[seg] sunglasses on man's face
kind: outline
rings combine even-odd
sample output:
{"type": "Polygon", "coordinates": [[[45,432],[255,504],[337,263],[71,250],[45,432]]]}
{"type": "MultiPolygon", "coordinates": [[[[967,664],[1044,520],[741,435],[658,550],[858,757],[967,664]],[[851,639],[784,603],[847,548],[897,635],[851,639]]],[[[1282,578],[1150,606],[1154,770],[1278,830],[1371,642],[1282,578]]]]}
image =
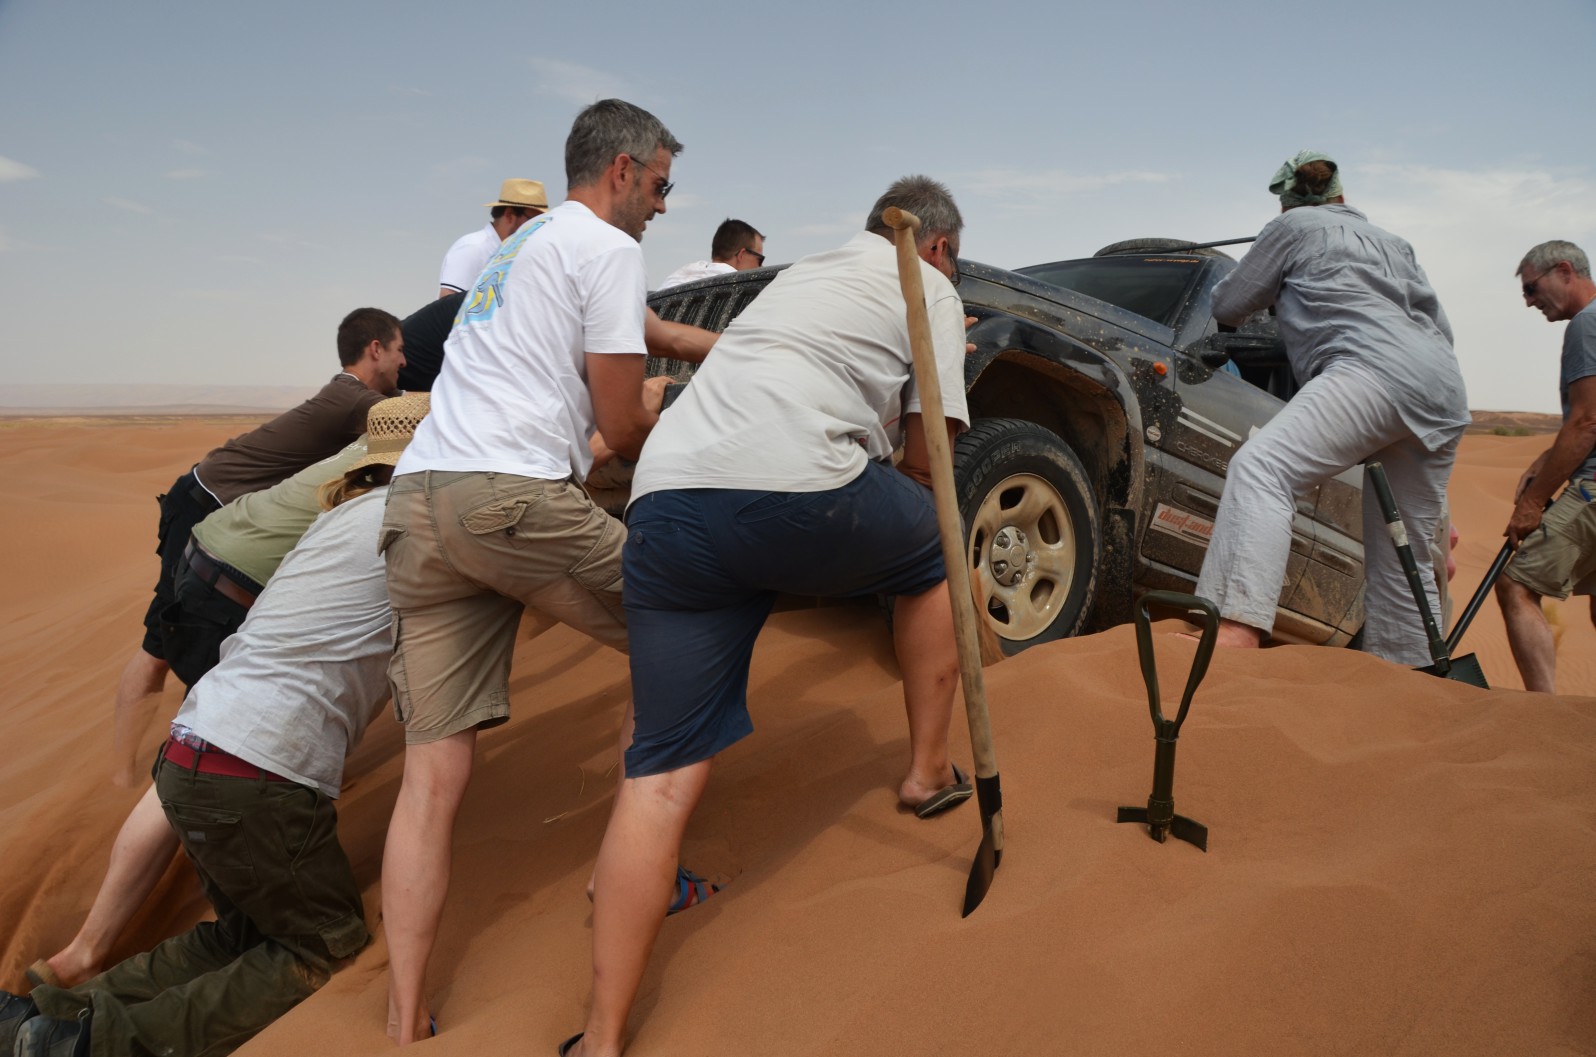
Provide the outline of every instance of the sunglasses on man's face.
{"type": "Polygon", "coordinates": [[[674,183],[665,179],[665,177],[651,166],[632,155],[628,154],[632,161],[659,178],[661,182],[656,188],[655,193],[662,200],[666,199],[674,187],[674,183]]]}
{"type": "Polygon", "coordinates": [[[766,258],[764,254],[755,251],[749,248],[745,248],[741,251],[753,257],[756,261],[756,267],[762,267],[766,258]]]}
{"type": "Polygon", "coordinates": [[[1548,276],[1554,274],[1557,270],[1557,265],[1554,265],[1529,282],[1522,284],[1521,288],[1523,295],[1526,299],[1533,297],[1536,293],[1540,282],[1548,276]]]}

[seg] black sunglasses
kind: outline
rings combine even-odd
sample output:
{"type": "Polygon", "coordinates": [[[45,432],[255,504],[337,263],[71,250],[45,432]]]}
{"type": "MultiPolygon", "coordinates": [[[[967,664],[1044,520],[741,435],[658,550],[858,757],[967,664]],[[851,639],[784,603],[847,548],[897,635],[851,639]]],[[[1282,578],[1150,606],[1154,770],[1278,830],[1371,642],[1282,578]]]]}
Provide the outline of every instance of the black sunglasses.
{"type": "Polygon", "coordinates": [[[747,253],[756,259],[756,266],[762,267],[766,258],[764,254],[755,251],[750,248],[744,248],[741,252],[747,253]]]}
{"type": "Polygon", "coordinates": [[[1524,297],[1529,298],[1535,295],[1539,282],[1549,275],[1554,273],[1561,261],[1544,270],[1533,280],[1527,283],[1522,284],[1521,288],[1524,297]]]}
{"type": "Polygon", "coordinates": [[[674,187],[674,183],[668,180],[651,166],[632,155],[626,155],[637,164],[646,169],[651,173],[660,178],[661,182],[655,192],[661,199],[666,199],[674,187]]]}

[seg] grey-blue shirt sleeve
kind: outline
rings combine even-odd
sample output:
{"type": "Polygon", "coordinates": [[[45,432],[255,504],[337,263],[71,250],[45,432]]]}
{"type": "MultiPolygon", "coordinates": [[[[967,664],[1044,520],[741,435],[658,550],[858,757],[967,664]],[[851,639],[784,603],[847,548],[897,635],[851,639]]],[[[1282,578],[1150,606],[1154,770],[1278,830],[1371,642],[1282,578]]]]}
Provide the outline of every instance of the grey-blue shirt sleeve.
{"type": "Polygon", "coordinates": [[[1266,225],[1234,271],[1214,287],[1213,315],[1221,324],[1238,325],[1255,312],[1274,303],[1279,292],[1290,253],[1300,236],[1277,219],[1266,225]]]}
{"type": "Polygon", "coordinates": [[[1567,389],[1573,382],[1596,374],[1596,310],[1587,308],[1574,316],[1565,330],[1560,382],[1566,402],[1567,389]]]}

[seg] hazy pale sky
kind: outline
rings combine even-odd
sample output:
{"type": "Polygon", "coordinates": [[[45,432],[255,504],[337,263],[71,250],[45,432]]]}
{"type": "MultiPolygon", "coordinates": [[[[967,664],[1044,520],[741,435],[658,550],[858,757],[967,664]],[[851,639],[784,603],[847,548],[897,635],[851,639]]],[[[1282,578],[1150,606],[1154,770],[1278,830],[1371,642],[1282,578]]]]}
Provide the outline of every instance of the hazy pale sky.
{"type": "Polygon", "coordinates": [[[337,369],[332,335],[347,310],[371,303],[404,317],[434,295],[440,256],[453,239],[481,225],[504,177],[541,178],[561,198],[564,136],[581,105],[614,94],[654,111],[687,146],[672,172],[678,188],[643,240],[651,282],[707,252],[713,228],[729,214],[762,229],[774,263],[843,242],[892,178],[923,171],[950,184],[967,219],[963,256],[1007,268],[1089,254],[1105,243],[1145,235],[1207,240],[1252,235],[1278,208],[1265,186],[1281,160],[1307,146],[1339,160],[1349,201],[1413,243],[1452,320],[1473,407],[1554,411],[1561,330],[1524,306],[1512,271],[1531,244],[1566,237],[1596,252],[1596,156],[1588,111],[1596,12],[1594,0],[1354,0],[1336,5],[1122,1],[1114,5],[1041,3],[553,4],[478,2],[455,9],[405,0],[277,3],[0,0],[0,359],[8,383],[317,384],[337,369]]]}

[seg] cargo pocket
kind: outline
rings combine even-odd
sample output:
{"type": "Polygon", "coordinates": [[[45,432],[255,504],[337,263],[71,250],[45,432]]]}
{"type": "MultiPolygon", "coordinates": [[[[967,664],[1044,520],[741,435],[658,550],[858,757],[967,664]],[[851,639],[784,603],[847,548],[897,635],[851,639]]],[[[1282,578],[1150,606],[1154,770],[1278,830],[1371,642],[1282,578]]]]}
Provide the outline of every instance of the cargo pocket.
{"type": "Polygon", "coordinates": [[[402,725],[407,722],[408,688],[401,637],[402,615],[397,609],[392,612],[392,639],[394,647],[388,670],[388,678],[393,704],[395,720],[402,725]]]}
{"type": "Polygon", "coordinates": [[[160,512],[158,524],[157,545],[155,552],[158,556],[164,554],[164,550],[170,530],[174,512],[167,502],[168,494],[162,493],[156,497],[160,512]]]}
{"type": "Polygon", "coordinates": [[[377,551],[378,555],[385,555],[389,548],[406,535],[408,530],[403,527],[384,525],[381,530],[377,551]]]}
{"type": "Polygon", "coordinates": [[[166,809],[185,849],[203,871],[225,888],[254,885],[256,877],[254,865],[241,825],[242,813],[198,806],[170,803],[166,809]]]}
{"type": "Polygon", "coordinates": [[[357,916],[350,916],[320,927],[318,933],[332,959],[339,960],[354,956],[370,942],[370,933],[363,919],[357,916]]]}
{"type": "Polygon", "coordinates": [[[540,502],[544,496],[540,494],[498,498],[460,517],[460,525],[472,535],[481,536],[501,533],[513,543],[519,543],[517,529],[528,509],[540,502]]]}
{"type": "Polygon", "coordinates": [[[621,591],[623,545],[625,541],[624,531],[620,529],[620,524],[606,515],[600,514],[605,524],[595,545],[570,571],[571,577],[591,592],[608,595],[613,594],[618,603],[621,591]]]}
{"type": "Polygon", "coordinates": [[[236,629],[219,628],[213,623],[187,616],[181,602],[172,602],[161,609],[159,619],[162,653],[172,672],[187,687],[192,687],[204,675],[219,663],[219,649],[221,642],[236,629]]]}

